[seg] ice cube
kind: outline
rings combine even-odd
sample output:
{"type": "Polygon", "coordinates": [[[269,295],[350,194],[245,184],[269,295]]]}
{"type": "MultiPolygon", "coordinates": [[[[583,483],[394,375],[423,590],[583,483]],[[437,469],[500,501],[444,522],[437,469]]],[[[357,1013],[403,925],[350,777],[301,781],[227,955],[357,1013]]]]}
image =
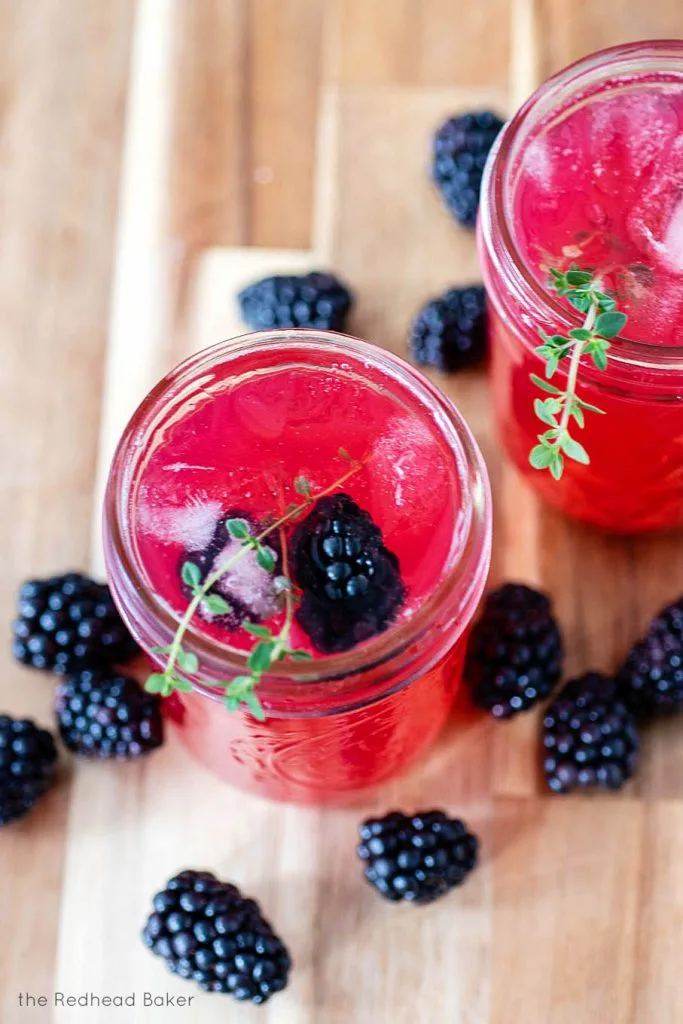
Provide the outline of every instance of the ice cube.
{"type": "Polygon", "coordinates": [[[220,502],[209,498],[204,491],[191,496],[183,505],[160,505],[152,493],[142,492],[136,510],[137,524],[142,533],[149,535],[164,544],[179,544],[186,550],[201,550],[211,542],[222,507],[220,502]]]}
{"type": "Polygon", "coordinates": [[[679,136],[670,148],[666,162],[659,167],[649,186],[643,190],[627,218],[627,228],[631,241],[647,256],[677,274],[683,273],[683,136],[679,136]]]}
{"type": "Polygon", "coordinates": [[[624,139],[631,172],[640,178],[647,173],[655,173],[659,164],[665,160],[671,144],[677,137],[679,131],[677,111],[665,93],[647,93],[639,92],[624,96],[622,101],[624,110],[625,126],[624,139]]]}
{"type": "MultiPolygon", "coordinates": [[[[235,601],[247,608],[256,618],[269,619],[281,608],[281,602],[276,591],[272,574],[262,568],[258,565],[256,552],[252,550],[244,554],[240,559],[216,584],[216,588],[229,603],[235,601]]],[[[210,574],[218,570],[235,556],[242,546],[242,541],[231,538],[226,531],[226,543],[215,556],[209,570],[210,574]]]]}
{"type": "Polygon", "coordinates": [[[626,139],[628,131],[628,125],[622,106],[613,100],[597,101],[589,111],[588,147],[591,176],[597,190],[608,197],[618,195],[624,187],[624,177],[628,170],[626,139]]]}
{"type": "Polygon", "coordinates": [[[524,170],[541,188],[545,192],[550,192],[554,189],[553,176],[554,165],[550,147],[545,137],[538,136],[530,143],[524,154],[524,170]]]}
{"type": "Polygon", "coordinates": [[[517,222],[531,238],[537,237],[541,226],[545,234],[552,233],[554,237],[576,217],[576,210],[587,201],[587,195],[580,187],[587,180],[584,171],[584,151],[582,147],[582,137],[575,125],[566,122],[555,125],[544,134],[531,140],[523,154],[523,183],[519,193],[518,202],[517,222]]]}
{"type": "Polygon", "coordinates": [[[448,489],[447,472],[443,449],[434,439],[427,424],[405,417],[397,416],[389,420],[383,434],[375,441],[367,467],[381,511],[376,510],[376,518],[381,519],[384,535],[406,528],[419,532],[421,526],[426,528],[433,513],[433,506],[429,495],[445,495],[448,489]]]}
{"type": "Polygon", "coordinates": [[[663,256],[671,269],[677,273],[683,273],[683,194],[674,209],[673,214],[666,229],[663,242],[663,256]]]}

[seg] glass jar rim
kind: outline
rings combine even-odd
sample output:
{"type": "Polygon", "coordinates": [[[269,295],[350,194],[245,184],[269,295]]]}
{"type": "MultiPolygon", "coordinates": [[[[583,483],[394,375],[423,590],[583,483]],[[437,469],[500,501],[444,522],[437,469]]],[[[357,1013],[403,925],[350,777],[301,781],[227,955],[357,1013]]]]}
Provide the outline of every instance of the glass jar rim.
{"type": "MultiPolygon", "coordinates": [[[[489,155],[483,177],[480,228],[487,253],[519,303],[540,318],[547,317],[567,330],[583,325],[580,315],[547,290],[526,265],[515,240],[510,213],[511,192],[507,178],[514,161],[509,159],[520,139],[534,125],[541,105],[541,118],[554,109],[552,100],[566,101],[571,93],[589,86],[594,75],[603,72],[606,81],[658,73],[680,74],[683,84],[683,39],[656,39],[617,45],[594,52],[575,61],[544,81],[506,124],[499,134],[489,155]],[[500,239],[500,245],[495,245],[495,238],[500,239]]],[[[683,345],[662,345],[622,337],[610,350],[610,362],[645,370],[683,369],[683,345]]]]}
{"type": "MultiPolygon", "coordinates": [[[[309,663],[281,662],[273,676],[264,677],[264,682],[315,684],[342,680],[386,665],[410,649],[441,620],[450,621],[443,608],[451,609],[451,621],[465,607],[464,626],[479,602],[488,570],[491,544],[491,502],[489,481],[483,458],[466,422],[445,394],[401,357],[360,339],[332,332],[302,329],[283,329],[248,334],[216,343],[185,359],[166,375],[141,402],[124,430],[115,453],[107,484],[104,506],[104,542],[111,587],[124,618],[132,625],[143,617],[153,624],[155,643],[164,646],[172,640],[180,617],[146,589],[143,571],[136,557],[127,518],[128,500],[135,478],[142,446],[139,439],[154,416],[181,386],[187,386],[210,368],[251,353],[271,349],[320,349],[373,363],[385,377],[408,389],[431,411],[436,426],[453,452],[464,505],[466,534],[452,564],[423,603],[408,618],[348,652],[324,656],[309,663]],[[450,437],[445,434],[439,419],[450,428],[450,437]],[[454,451],[451,439],[455,437],[460,450],[454,451]],[[121,578],[126,581],[126,596],[122,593],[121,578]]],[[[189,626],[184,647],[198,656],[204,678],[219,681],[229,674],[244,673],[247,655],[217,642],[189,626]]],[[[215,687],[193,682],[195,688],[215,697],[215,687]]]]}

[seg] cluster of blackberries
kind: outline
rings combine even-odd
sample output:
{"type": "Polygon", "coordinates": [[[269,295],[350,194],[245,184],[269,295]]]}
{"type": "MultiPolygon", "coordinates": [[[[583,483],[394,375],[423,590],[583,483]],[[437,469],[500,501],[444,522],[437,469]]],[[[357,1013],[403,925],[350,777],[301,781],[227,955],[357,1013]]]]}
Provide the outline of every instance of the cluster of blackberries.
{"type": "MultiPolygon", "coordinates": [[[[100,758],[137,758],[162,744],[163,732],[159,698],[145,692],[134,679],[117,673],[113,667],[138,651],[120,618],[107,587],[75,572],[60,576],[26,582],[20,591],[13,646],[15,656],[24,664],[60,675],[55,704],[58,729],[67,748],[81,756],[100,758]]],[[[186,870],[171,879],[157,895],[142,934],[144,943],[178,976],[193,980],[205,991],[231,994],[235,999],[261,1004],[286,986],[291,963],[287,949],[253,900],[209,872],[186,870]]],[[[385,547],[379,527],[345,494],[337,494],[318,501],[293,537],[293,565],[303,596],[299,616],[321,650],[342,650],[388,627],[406,596],[396,557],[385,547]]],[[[477,840],[458,819],[450,819],[443,811],[429,811],[408,816],[396,812],[362,823],[358,851],[368,880],[386,899],[426,903],[460,884],[476,864],[477,840]]],[[[58,757],[53,735],[32,722],[0,714],[0,826],[18,820],[32,809],[54,780],[58,757]]]]}
{"type": "MultiPolygon", "coordinates": [[[[549,789],[557,793],[595,786],[618,790],[635,772],[640,744],[638,724],[642,718],[660,712],[683,710],[683,598],[661,610],[642,639],[636,643],[613,679],[595,671],[567,682],[546,709],[542,725],[543,767],[549,789]]],[[[506,584],[487,596],[482,616],[472,631],[464,672],[475,703],[500,718],[509,718],[550,696],[561,677],[563,652],[561,636],[547,596],[521,584],[506,584]]]]}
{"type": "MultiPolygon", "coordinates": [[[[328,272],[316,271],[301,276],[287,275],[265,277],[240,291],[238,301],[243,322],[253,330],[304,328],[343,331],[353,303],[352,293],[344,283],[328,272]]],[[[447,372],[455,372],[481,363],[486,351],[486,305],[484,289],[479,284],[450,289],[431,299],[420,309],[411,327],[409,345],[411,355],[417,363],[447,372]]],[[[432,160],[432,178],[450,212],[460,225],[471,230],[476,223],[483,172],[488,155],[503,125],[500,117],[488,111],[475,111],[447,119],[434,135],[432,160]]]]}
{"type": "MultiPolygon", "coordinates": [[[[79,756],[103,758],[132,758],[148,753],[164,742],[160,698],[146,693],[134,679],[117,673],[113,666],[128,662],[139,650],[116,609],[108,587],[78,573],[72,572],[23,584],[19,593],[17,616],[13,624],[13,654],[23,664],[59,675],[60,679],[55,698],[55,713],[58,730],[66,747],[79,756]]],[[[57,751],[52,735],[29,720],[17,720],[3,714],[0,718],[0,826],[14,822],[30,811],[55,778],[57,751]]]]}
{"type": "MultiPolygon", "coordinates": [[[[486,353],[486,299],[484,289],[480,284],[450,289],[426,302],[414,319],[410,337],[410,353],[417,363],[447,372],[454,372],[471,367],[482,361],[486,353]]],[[[433,139],[432,178],[448,210],[462,227],[473,229],[476,224],[484,166],[495,141],[503,126],[503,121],[490,111],[476,111],[449,118],[437,130],[433,139]]]]}
{"type": "MultiPolygon", "coordinates": [[[[206,991],[232,994],[238,1000],[261,1004],[286,986],[291,965],[290,954],[253,899],[245,898],[236,886],[219,881],[212,873],[185,869],[156,894],[142,934],[144,943],[165,962],[170,971],[195,982],[206,991]]],[[[459,819],[451,819],[442,810],[430,810],[409,815],[397,811],[364,821],[359,828],[360,842],[356,849],[368,881],[386,900],[428,904],[462,883],[477,863],[478,840],[459,819]]]]}
{"type": "MultiPolygon", "coordinates": [[[[636,769],[639,746],[637,713],[683,708],[683,599],[663,610],[629,655],[616,679],[594,672],[567,682],[547,707],[542,724],[543,764],[549,789],[558,794],[587,787],[620,788],[636,769]]],[[[152,912],[143,931],[143,940],[177,975],[195,980],[201,988],[260,1004],[286,985],[291,957],[253,900],[244,898],[237,888],[205,872],[183,871],[154,898],[152,912]]],[[[499,718],[511,717],[550,696],[560,680],[563,660],[562,638],[547,596],[527,586],[509,583],[490,594],[470,641],[465,673],[475,702],[499,718]]],[[[449,817],[443,810],[427,810],[409,815],[396,811],[361,823],[357,850],[367,880],[387,901],[428,904],[462,883],[477,863],[478,841],[461,820],[449,817]]],[[[342,636],[366,615],[362,602],[383,577],[382,558],[398,570],[375,525],[345,494],[319,501],[295,537],[294,562],[299,584],[321,601],[347,610],[338,632],[332,631],[325,615],[317,627],[326,638],[342,636]]]]}

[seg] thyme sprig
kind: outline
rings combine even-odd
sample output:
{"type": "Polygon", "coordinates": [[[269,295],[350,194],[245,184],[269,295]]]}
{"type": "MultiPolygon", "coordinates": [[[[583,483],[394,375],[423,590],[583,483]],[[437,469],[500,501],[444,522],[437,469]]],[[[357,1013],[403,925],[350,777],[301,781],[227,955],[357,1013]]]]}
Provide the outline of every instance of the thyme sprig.
{"type": "Polygon", "coordinates": [[[535,414],[549,429],[538,435],[538,444],[530,451],[529,462],[534,468],[540,470],[548,469],[556,481],[563,475],[565,457],[583,464],[589,464],[590,458],[584,446],[570,435],[571,421],[575,421],[579,428],[584,428],[585,412],[605,413],[602,409],[583,400],[576,394],[582,357],[590,354],[596,369],[603,371],[607,368],[610,341],[618,336],[627,321],[626,314],[617,310],[615,299],[601,288],[601,281],[590,271],[572,267],[565,272],[550,268],[551,287],[585,317],[581,327],[571,329],[568,336],[538,332],[543,342],[535,351],[545,360],[545,380],[535,374],[530,375],[532,382],[550,397],[534,399],[535,414]],[[560,364],[566,360],[570,361],[564,390],[550,383],[560,364]]]}
{"type": "Polygon", "coordinates": [[[201,605],[212,615],[227,615],[233,610],[223,596],[211,589],[250,552],[255,552],[258,565],[268,573],[274,573],[277,563],[277,555],[265,542],[276,532],[280,533],[282,570],[273,580],[273,589],[283,598],[284,618],[276,634],[269,627],[243,620],[239,626],[257,640],[247,656],[247,672],[232,679],[215,685],[224,690],[224,703],[229,711],[236,711],[243,702],[257,719],[264,720],[266,716],[257,692],[262,676],[283,660],[306,661],[311,657],[308,651],[291,648],[290,637],[299,593],[291,578],[285,528],[304,514],[315,501],[336,491],[363,468],[364,462],[352,458],[343,447],[337,453],[350,467],[332,483],[314,494],[306,477],[295,477],[293,488],[303,500],[292,503],[257,535],[252,535],[250,524],[240,517],[225,520],[225,527],[230,537],[240,542],[239,550],[203,579],[200,566],[188,560],[181,567],[181,580],[190,589],[192,596],[180,620],[173,639],[169,646],[152,648],[152,653],[167,656],[163,670],[150,674],[144,687],[150,692],[168,696],[174,691],[192,692],[192,685],[181,673],[192,676],[197,675],[200,667],[197,655],[183,647],[184,636],[201,605]]]}

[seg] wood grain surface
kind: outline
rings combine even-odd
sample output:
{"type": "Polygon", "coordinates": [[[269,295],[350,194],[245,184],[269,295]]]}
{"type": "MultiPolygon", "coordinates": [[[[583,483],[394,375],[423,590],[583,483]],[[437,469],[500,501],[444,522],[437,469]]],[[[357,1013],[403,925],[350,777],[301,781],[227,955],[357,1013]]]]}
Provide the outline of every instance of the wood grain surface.
{"type": "MultiPolygon", "coordinates": [[[[401,353],[415,307],[444,285],[478,278],[474,240],[450,223],[426,177],[430,135],[442,116],[477,105],[509,112],[542,77],[592,48],[640,37],[681,36],[682,0],[238,0],[0,0],[0,411],[1,619],[12,619],[16,588],[25,576],[89,565],[101,570],[98,501],[112,446],[126,417],[151,384],[183,354],[236,330],[233,289],[249,276],[324,262],[348,278],[358,293],[352,331],[401,353]]],[[[683,725],[671,720],[646,736],[642,770],[618,797],[553,799],[543,795],[537,768],[537,716],[497,725],[463,707],[428,760],[352,810],[320,812],[270,804],[232,791],[195,766],[174,741],[143,765],[74,765],[64,758],[61,783],[30,817],[0,836],[0,1023],[153,1024],[160,1022],[309,1024],[683,1024],[679,960],[683,910],[683,725]],[[143,993],[195,994],[145,951],[137,936],[152,893],[184,866],[211,868],[257,897],[294,952],[291,986],[263,1008],[242,1007],[225,998],[197,994],[190,1008],[144,1009],[143,993]],[[461,814],[483,839],[482,865],[464,888],[429,909],[384,906],[362,882],[353,851],[357,821],[364,813],[430,804],[461,814]],[[53,997],[53,993],[137,994],[136,1009],[23,1008],[18,994],[53,997]]],[[[490,466],[496,502],[493,581],[515,576],[551,590],[567,637],[569,672],[613,667],[658,606],[683,590],[683,544],[675,535],[624,541],[569,522],[541,506],[500,458],[491,429],[485,376],[473,374],[439,382],[471,421],[490,466]]],[[[14,666],[5,649],[0,677],[1,709],[50,723],[52,681],[14,666]]]]}

